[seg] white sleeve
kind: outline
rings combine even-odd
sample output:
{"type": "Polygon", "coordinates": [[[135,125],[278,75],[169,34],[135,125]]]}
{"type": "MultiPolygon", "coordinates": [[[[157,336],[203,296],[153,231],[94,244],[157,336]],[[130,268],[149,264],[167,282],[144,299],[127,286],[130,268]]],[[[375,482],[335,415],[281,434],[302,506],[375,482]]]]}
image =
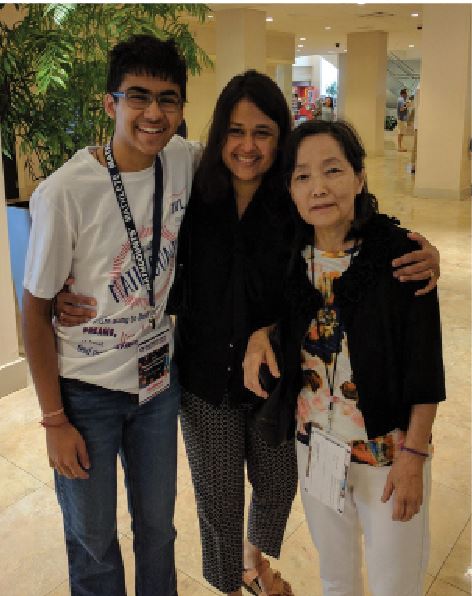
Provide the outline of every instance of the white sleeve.
{"type": "Polygon", "coordinates": [[[186,141],[187,146],[192,159],[192,175],[194,175],[199,164],[202,156],[203,151],[203,147],[202,143],[195,141],[186,141]]]}
{"type": "Polygon", "coordinates": [[[30,209],[32,220],[28,249],[25,267],[24,288],[38,298],[51,299],[60,291],[71,270],[74,246],[76,239],[68,208],[63,196],[55,197],[54,189],[44,183],[34,192],[30,202],[30,209]]]}

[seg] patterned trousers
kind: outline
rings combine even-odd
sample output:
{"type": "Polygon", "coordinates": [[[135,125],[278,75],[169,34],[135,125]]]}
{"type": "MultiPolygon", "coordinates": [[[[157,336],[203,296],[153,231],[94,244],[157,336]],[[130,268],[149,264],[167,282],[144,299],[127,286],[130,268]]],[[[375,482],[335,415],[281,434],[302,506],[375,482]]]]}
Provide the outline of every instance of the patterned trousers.
{"type": "Polygon", "coordinates": [[[251,543],[270,556],[279,557],[285,527],[297,487],[297,469],[294,439],[274,448],[263,441],[252,424],[252,407],[230,408],[227,397],[218,408],[183,389],[181,408],[181,424],[196,497],[200,527],[203,557],[203,575],[208,582],[224,593],[235,591],[241,587],[243,564],[244,499],[244,467],[246,461],[248,478],[253,488],[249,511],[248,538],[251,543]]]}

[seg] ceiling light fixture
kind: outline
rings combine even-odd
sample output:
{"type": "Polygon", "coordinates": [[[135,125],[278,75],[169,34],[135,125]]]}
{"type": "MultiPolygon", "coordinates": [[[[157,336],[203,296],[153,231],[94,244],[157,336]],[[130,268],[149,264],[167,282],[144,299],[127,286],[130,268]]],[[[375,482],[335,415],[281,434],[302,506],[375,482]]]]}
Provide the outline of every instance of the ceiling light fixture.
{"type": "Polygon", "coordinates": [[[208,15],[207,19],[208,18],[209,19],[213,19],[214,17],[214,15],[208,15]]]}
{"type": "Polygon", "coordinates": [[[409,44],[408,48],[409,47],[410,48],[414,48],[415,47],[414,44],[409,44]]]}
{"type": "Polygon", "coordinates": [[[302,44],[298,44],[297,48],[298,46],[298,48],[302,48],[305,46],[302,44]]]}
{"type": "Polygon", "coordinates": [[[269,16],[267,17],[266,18],[266,22],[273,22],[273,17],[269,16]]]}
{"type": "Polygon", "coordinates": [[[325,30],[331,30],[331,26],[325,26],[325,28],[324,26],[325,30]]]}
{"type": "Polygon", "coordinates": [[[304,37],[300,37],[300,39],[299,37],[300,41],[304,41],[307,39],[304,37]]]}
{"type": "Polygon", "coordinates": [[[419,15],[419,13],[411,13],[411,17],[418,17],[419,15]]]}

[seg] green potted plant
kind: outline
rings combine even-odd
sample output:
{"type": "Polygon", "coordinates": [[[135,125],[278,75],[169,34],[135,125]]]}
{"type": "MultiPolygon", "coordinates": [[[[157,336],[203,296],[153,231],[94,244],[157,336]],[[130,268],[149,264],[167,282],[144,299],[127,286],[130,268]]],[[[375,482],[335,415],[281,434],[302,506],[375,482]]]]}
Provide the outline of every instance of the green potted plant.
{"type": "Polygon", "coordinates": [[[101,108],[101,100],[105,86],[107,53],[116,41],[137,33],[151,33],[161,38],[173,37],[186,58],[191,74],[199,73],[203,67],[211,66],[211,59],[196,43],[189,29],[188,16],[203,23],[210,9],[202,4],[17,4],[18,21],[9,27],[0,19],[0,127],[3,152],[10,156],[14,153],[16,141],[20,141],[20,152],[26,156],[26,165],[34,178],[43,178],[55,170],[78,149],[88,144],[101,143],[110,135],[112,124],[101,108]]]}

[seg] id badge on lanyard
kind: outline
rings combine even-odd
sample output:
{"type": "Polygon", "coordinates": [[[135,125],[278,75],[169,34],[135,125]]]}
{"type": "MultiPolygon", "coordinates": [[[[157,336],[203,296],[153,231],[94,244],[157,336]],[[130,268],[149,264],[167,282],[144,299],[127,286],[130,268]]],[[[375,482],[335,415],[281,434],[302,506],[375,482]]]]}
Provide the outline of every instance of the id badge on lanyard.
{"type": "Polygon", "coordinates": [[[303,484],[303,489],[324,504],[340,514],[344,513],[345,498],[347,486],[347,478],[351,457],[351,445],[332,435],[312,426],[310,438],[308,459],[303,484]]]}
{"type": "Polygon", "coordinates": [[[150,311],[149,321],[150,325],[138,342],[137,370],[139,393],[139,404],[142,405],[170,387],[170,338],[171,330],[168,324],[162,324],[156,329],[154,285],[156,263],[160,249],[163,201],[163,173],[160,158],[156,155],[155,166],[155,184],[153,212],[153,232],[151,262],[151,272],[147,270],[144,253],[130,208],[120,173],[113,156],[111,142],[104,147],[104,153],[111,180],[117,201],[130,242],[130,246],[144,286],[148,294],[150,311]]]}
{"type": "Polygon", "coordinates": [[[148,331],[142,336],[138,344],[138,368],[139,390],[139,406],[152,399],[170,387],[170,336],[171,330],[168,325],[161,325],[161,327],[154,329],[150,327],[148,331]]]}

